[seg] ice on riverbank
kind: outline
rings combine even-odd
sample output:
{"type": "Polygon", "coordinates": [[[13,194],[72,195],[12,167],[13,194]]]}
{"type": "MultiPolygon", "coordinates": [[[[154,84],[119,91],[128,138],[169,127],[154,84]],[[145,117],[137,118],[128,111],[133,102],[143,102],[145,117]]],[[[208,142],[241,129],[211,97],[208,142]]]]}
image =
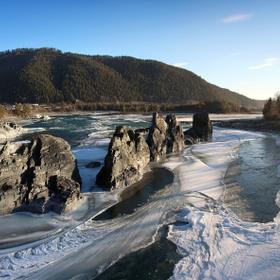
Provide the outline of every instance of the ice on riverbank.
{"type": "Polygon", "coordinates": [[[280,271],[279,265],[280,255],[280,238],[279,225],[274,223],[264,224],[242,222],[231,213],[222,208],[209,207],[208,210],[200,211],[202,210],[190,207],[183,210],[177,218],[182,224],[175,226],[170,226],[169,235],[169,239],[176,244],[183,258],[175,267],[173,275],[171,279],[240,279],[269,279],[279,279],[280,271]]]}
{"type": "MultiPolygon", "coordinates": [[[[176,210],[181,209],[176,216],[177,223],[169,227],[169,239],[176,244],[182,256],[181,260],[175,267],[172,279],[266,279],[268,274],[272,280],[280,275],[278,268],[279,259],[279,228],[277,221],[266,224],[242,222],[235,214],[228,210],[223,202],[224,189],[223,178],[230,163],[236,160],[239,144],[265,136],[260,133],[229,129],[215,128],[212,142],[194,145],[183,154],[169,157],[163,166],[175,172],[175,184],[166,190],[161,190],[156,197],[140,208],[131,215],[124,215],[112,220],[102,221],[95,221],[91,219],[77,226],[74,221],[73,225],[66,229],[58,219],[50,222],[61,230],[61,234],[54,233],[48,238],[41,240],[39,244],[26,244],[26,248],[11,248],[11,253],[3,252],[0,258],[0,275],[5,279],[14,279],[18,277],[27,277],[35,279],[48,279],[52,278],[67,279],[78,277],[93,278],[94,272],[104,270],[113,262],[134,250],[147,245],[151,240],[151,234],[166,221],[164,217],[167,212],[171,217],[176,210]]],[[[74,148],[74,153],[83,172],[82,176],[86,187],[90,187],[94,184],[95,170],[85,168],[86,163],[92,160],[102,161],[107,148],[94,142],[98,135],[98,131],[104,131],[103,140],[109,135],[108,131],[121,120],[114,121],[114,115],[109,121],[103,116],[98,116],[101,121],[92,115],[92,122],[88,122],[87,130],[83,135],[87,136],[92,128],[94,133],[83,148],[84,143],[79,140],[80,146],[74,148]]],[[[104,210],[104,203],[108,198],[106,193],[99,192],[94,194],[94,199],[89,206],[104,210]]],[[[57,119],[59,125],[72,133],[71,138],[78,133],[78,129],[84,129],[79,121],[69,128],[61,119],[57,119]]],[[[106,207],[111,204],[107,202],[106,207]]]]}
{"type": "Polygon", "coordinates": [[[244,279],[268,279],[279,279],[280,269],[278,265],[280,258],[280,227],[276,218],[274,222],[266,223],[249,223],[243,222],[233,213],[224,207],[223,201],[224,187],[223,179],[226,173],[228,165],[236,156],[236,150],[242,141],[253,141],[259,137],[265,137],[261,134],[231,130],[218,130],[214,138],[221,142],[206,143],[194,146],[186,155],[187,163],[177,169],[182,188],[190,203],[178,213],[175,224],[170,226],[168,238],[177,245],[179,251],[183,258],[175,267],[171,279],[244,279]]]}

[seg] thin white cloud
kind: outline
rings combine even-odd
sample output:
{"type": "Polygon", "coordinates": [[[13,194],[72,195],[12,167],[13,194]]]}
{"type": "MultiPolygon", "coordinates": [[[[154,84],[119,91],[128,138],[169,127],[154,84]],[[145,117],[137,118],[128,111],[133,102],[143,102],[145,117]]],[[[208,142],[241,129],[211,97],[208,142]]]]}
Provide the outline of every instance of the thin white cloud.
{"type": "Polygon", "coordinates": [[[280,59],[276,57],[269,57],[271,58],[266,58],[262,64],[254,65],[249,67],[250,70],[257,70],[273,66],[280,63],[280,59]]]}
{"type": "Polygon", "coordinates": [[[175,63],[172,65],[176,67],[185,68],[187,66],[188,66],[189,63],[187,62],[177,62],[179,63],[175,63]]]}
{"type": "Polygon", "coordinates": [[[251,14],[247,13],[245,14],[239,14],[231,15],[222,19],[223,23],[227,24],[239,22],[248,20],[252,18],[254,16],[251,14]]]}

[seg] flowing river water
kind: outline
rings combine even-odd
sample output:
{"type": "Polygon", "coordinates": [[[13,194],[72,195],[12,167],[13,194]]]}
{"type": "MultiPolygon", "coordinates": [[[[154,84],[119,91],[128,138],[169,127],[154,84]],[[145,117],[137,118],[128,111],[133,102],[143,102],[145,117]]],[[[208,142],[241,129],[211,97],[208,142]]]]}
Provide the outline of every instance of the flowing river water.
{"type": "MultiPolygon", "coordinates": [[[[78,164],[83,181],[82,192],[86,198],[77,210],[60,216],[53,213],[42,215],[18,213],[0,217],[0,279],[173,279],[266,279],[268,272],[271,279],[279,279],[280,241],[278,210],[280,205],[279,183],[280,149],[276,135],[229,129],[215,127],[212,141],[186,148],[181,155],[170,155],[164,162],[151,165],[151,170],[146,173],[141,181],[122,192],[118,191],[106,192],[95,186],[95,177],[99,169],[85,168],[87,163],[95,160],[102,161],[105,156],[110,137],[117,125],[127,125],[133,128],[148,127],[151,119],[149,115],[122,115],[114,113],[96,113],[86,115],[56,116],[47,121],[35,121],[25,124],[30,131],[17,140],[25,140],[39,132],[45,132],[62,137],[70,142],[78,164]]],[[[185,129],[190,126],[190,115],[180,115],[182,123],[185,129]]],[[[211,117],[226,119],[226,115],[211,117]]]]}

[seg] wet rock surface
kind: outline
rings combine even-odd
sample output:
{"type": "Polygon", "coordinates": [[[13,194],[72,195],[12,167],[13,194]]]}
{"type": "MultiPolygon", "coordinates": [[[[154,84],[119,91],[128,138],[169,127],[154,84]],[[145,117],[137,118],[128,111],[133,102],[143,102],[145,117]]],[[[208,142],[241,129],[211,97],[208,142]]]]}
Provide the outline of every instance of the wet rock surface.
{"type": "Polygon", "coordinates": [[[6,143],[0,151],[0,175],[1,179],[0,186],[0,214],[5,214],[17,211],[31,211],[37,213],[44,213],[49,211],[53,211],[59,213],[70,210],[74,207],[81,197],[80,190],[81,179],[77,167],[76,162],[71,151],[70,145],[63,139],[46,134],[42,134],[32,139],[31,143],[6,143]]]}
{"type": "Polygon", "coordinates": [[[131,129],[121,126],[117,127],[109,145],[108,152],[105,158],[103,167],[97,175],[96,184],[109,189],[121,188],[126,187],[138,181],[142,177],[145,168],[148,164],[150,160],[150,152],[149,147],[144,137],[141,133],[137,133],[131,129]]]}

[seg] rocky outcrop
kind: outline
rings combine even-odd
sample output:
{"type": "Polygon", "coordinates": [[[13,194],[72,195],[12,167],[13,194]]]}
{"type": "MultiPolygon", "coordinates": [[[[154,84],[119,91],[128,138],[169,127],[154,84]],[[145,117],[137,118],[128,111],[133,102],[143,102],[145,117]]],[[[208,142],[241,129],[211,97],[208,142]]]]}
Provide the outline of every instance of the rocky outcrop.
{"type": "Polygon", "coordinates": [[[184,134],[182,128],[175,115],[167,115],[165,120],[158,113],[154,113],[151,126],[148,130],[147,140],[145,142],[145,135],[148,129],[138,129],[134,131],[126,127],[117,127],[117,128],[112,138],[104,161],[104,165],[97,176],[96,183],[101,186],[109,190],[113,189],[126,187],[136,182],[141,178],[146,167],[150,161],[159,161],[164,158],[166,154],[179,152],[183,150],[185,143],[189,144],[193,144],[200,139],[206,140],[212,133],[212,125],[207,114],[195,114],[193,127],[184,134]]]}
{"type": "Polygon", "coordinates": [[[209,115],[207,112],[202,112],[194,114],[193,119],[193,123],[192,128],[184,132],[185,138],[185,144],[194,144],[200,141],[208,141],[210,137],[211,139],[213,129],[212,124],[210,120],[209,115]]]}
{"type": "Polygon", "coordinates": [[[147,129],[138,129],[134,131],[126,127],[117,127],[109,146],[107,154],[104,161],[104,165],[98,174],[96,180],[97,185],[103,186],[107,189],[124,188],[136,182],[141,178],[146,167],[150,161],[159,161],[168,153],[181,151],[184,146],[184,137],[182,129],[179,123],[174,115],[168,115],[166,118],[166,122],[159,114],[154,113],[151,127],[150,128],[146,142],[145,137],[147,129]]]}
{"type": "Polygon", "coordinates": [[[60,138],[49,135],[40,135],[35,138],[29,143],[6,143],[0,152],[0,175],[1,179],[0,186],[0,214],[10,213],[14,211],[30,211],[38,213],[44,213],[49,211],[53,211],[59,213],[72,209],[81,197],[80,190],[80,185],[81,181],[75,160],[71,151],[70,146],[67,142],[60,138]]]}
{"type": "Polygon", "coordinates": [[[166,116],[166,122],[168,127],[167,130],[167,153],[174,153],[182,151],[184,148],[184,134],[182,128],[180,124],[177,120],[175,115],[171,114],[166,116]]]}
{"type": "Polygon", "coordinates": [[[149,133],[147,138],[147,142],[150,148],[151,157],[151,161],[158,161],[165,157],[166,153],[172,153],[182,151],[184,147],[184,136],[182,128],[180,124],[177,120],[175,115],[171,114],[167,115],[165,120],[157,113],[153,114],[152,124],[149,130],[149,133]]]}
{"type": "Polygon", "coordinates": [[[23,128],[15,123],[13,122],[4,122],[0,123],[0,143],[3,143],[19,135],[24,132],[24,128],[23,128]]]}
{"type": "Polygon", "coordinates": [[[153,161],[158,161],[163,158],[166,154],[167,150],[167,130],[168,126],[163,117],[158,114],[159,113],[154,113],[153,115],[151,127],[150,127],[147,139],[147,143],[148,143],[150,149],[151,159],[153,161]]]}
{"type": "Polygon", "coordinates": [[[212,123],[210,120],[209,115],[207,112],[200,112],[202,113],[198,113],[194,114],[193,119],[193,127],[198,137],[204,141],[208,141],[209,139],[212,135],[213,130],[212,123]]]}
{"type": "Polygon", "coordinates": [[[126,127],[121,126],[117,127],[109,145],[108,152],[104,161],[104,165],[98,174],[96,180],[97,185],[99,185],[108,189],[122,188],[130,185],[138,181],[142,176],[145,168],[148,164],[150,160],[150,151],[148,146],[142,133],[138,133],[126,127]]]}

